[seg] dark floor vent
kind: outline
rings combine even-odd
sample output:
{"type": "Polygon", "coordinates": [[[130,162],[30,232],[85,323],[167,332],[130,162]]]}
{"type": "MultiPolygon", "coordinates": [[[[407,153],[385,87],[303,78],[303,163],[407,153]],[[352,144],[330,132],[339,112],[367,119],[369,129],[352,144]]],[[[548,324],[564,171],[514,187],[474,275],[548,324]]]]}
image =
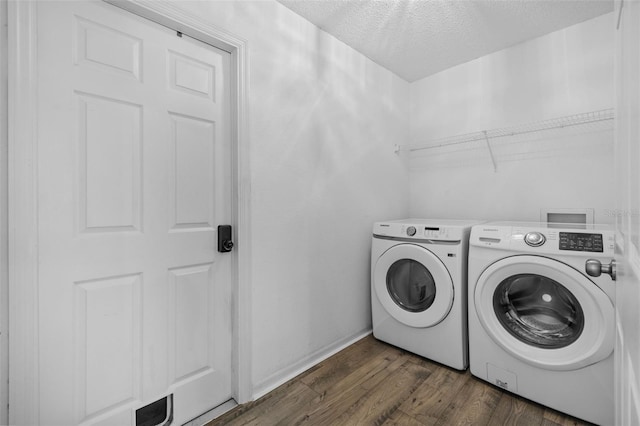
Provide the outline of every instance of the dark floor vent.
{"type": "Polygon", "coordinates": [[[167,426],[171,424],[173,420],[173,395],[171,394],[147,405],[137,410],[136,411],[136,426],[167,426]]]}

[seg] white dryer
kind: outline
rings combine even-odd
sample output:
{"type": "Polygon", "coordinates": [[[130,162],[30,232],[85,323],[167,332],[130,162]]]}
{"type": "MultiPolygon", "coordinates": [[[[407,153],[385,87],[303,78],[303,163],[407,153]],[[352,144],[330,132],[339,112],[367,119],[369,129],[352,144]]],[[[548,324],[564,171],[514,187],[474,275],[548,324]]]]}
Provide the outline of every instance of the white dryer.
{"type": "Polygon", "coordinates": [[[372,286],[371,290],[373,334],[378,339],[419,355],[460,370],[466,369],[468,364],[466,286],[466,275],[469,231],[479,221],[406,219],[406,220],[375,223],[373,228],[372,251],[372,286]]]}
{"type": "Polygon", "coordinates": [[[557,410],[597,424],[610,425],[614,422],[613,352],[615,331],[614,314],[614,288],[615,272],[613,231],[602,227],[578,229],[563,225],[504,223],[488,223],[473,227],[470,238],[469,261],[469,337],[470,371],[476,376],[514,393],[557,410]]]}

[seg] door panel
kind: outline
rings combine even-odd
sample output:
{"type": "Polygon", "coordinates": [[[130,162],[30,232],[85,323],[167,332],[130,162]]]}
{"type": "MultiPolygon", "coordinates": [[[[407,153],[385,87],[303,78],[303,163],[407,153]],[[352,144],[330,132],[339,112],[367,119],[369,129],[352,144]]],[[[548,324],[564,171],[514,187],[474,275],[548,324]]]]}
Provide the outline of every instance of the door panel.
{"type": "Polygon", "coordinates": [[[91,414],[126,405],[134,400],[140,392],[138,379],[140,370],[137,362],[141,357],[141,323],[140,318],[141,274],[77,283],[74,294],[77,341],[75,355],[78,363],[76,389],[83,392],[78,393],[78,405],[81,409],[80,417],[85,418],[91,414]],[[116,346],[119,350],[113,351],[111,346],[116,346]]]}
{"type": "Polygon", "coordinates": [[[80,232],[100,232],[141,231],[141,194],[142,115],[142,106],[115,99],[76,92],[75,96],[78,109],[78,150],[79,194],[80,232]]]}
{"type": "Polygon", "coordinates": [[[171,208],[171,226],[173,230],[198,228],[212,230],[214,219],[213,209],[214,205],[213,194],[209,189],[214,184],[215,160],[215,152],[213,142],[215,138],[215,122],[170,113],[171,125],[171,141],[175,159],[171,173],[172,198],[170,202],[171,208]],[[205,179],[208,185],[201,185],[201,179],[205,179]]]}
{"type": "Polygon", "coordinates": [[[230,222],[231,206],[230,192],[229,101],[228,88],[229,54],[100,2],[39,2],[38,6],[38,166],[40,420],[47,424],[133,423],[135,409],[174,393],[174,423],[182,423],[231,398],[231,327],[230,323],[231,255],[216,253],[217,225],[230,222]]]}

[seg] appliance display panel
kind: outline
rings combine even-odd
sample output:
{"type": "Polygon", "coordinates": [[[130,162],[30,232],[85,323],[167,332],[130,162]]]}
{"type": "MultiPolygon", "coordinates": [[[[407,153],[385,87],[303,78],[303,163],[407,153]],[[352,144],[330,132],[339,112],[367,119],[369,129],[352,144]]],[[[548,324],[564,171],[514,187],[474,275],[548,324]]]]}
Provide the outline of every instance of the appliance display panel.
{"type": "Polygon", "coordinates": [[[587,252],[603,252],[603,238],[602,234],[583,233],[565,232],[559,232],[559,249],[561,250],[587,252]]]}

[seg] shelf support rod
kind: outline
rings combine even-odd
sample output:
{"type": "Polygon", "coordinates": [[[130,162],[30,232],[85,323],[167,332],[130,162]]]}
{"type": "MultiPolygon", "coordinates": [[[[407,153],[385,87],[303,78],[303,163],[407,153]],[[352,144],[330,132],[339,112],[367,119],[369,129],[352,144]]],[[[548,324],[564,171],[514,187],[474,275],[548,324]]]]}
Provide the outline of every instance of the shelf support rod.
{"type": "Polygon", "coordinates": [[[624,0],[621,0],[620,3],[618,14],[618,16],[616,30],[618,30],[620,29],[621,21],[623,10],[624,4],[624,0]]]}
{"type": "Polygon", "coordinates": [[[493,165],[494,169],[494,172],[497,172],[497,165],[495,159],[486,130],[483,132],[487,145],[493,165]]]}

